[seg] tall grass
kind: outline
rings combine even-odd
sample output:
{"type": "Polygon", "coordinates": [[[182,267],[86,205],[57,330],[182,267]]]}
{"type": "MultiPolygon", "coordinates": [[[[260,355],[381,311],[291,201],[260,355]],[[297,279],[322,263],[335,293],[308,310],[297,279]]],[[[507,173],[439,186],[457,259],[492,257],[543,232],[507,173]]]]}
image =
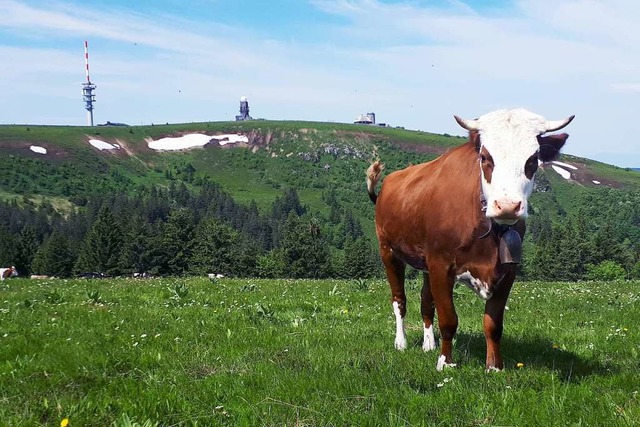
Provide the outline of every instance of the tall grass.
{"type": "Polygon", "coordinates": [[[454,293],[461,323],[453,354],[460,367],[439,372],[435,370],[437,353],[422,353],[418,282],[409,282],[408,349],[402,353],[393,349],[393,319],[387,286],[383,281],[208,280],[194,279],[32,281],[16,279],[0,282],[0,425],[57,425],[67,417],[71,426],[180,425],[460,425],[637,425],[640,421],[638,366],[640,310],[640,282],[517,283],[509,301],[503,345],[506,369],[498,374],[484,374],[484,339],[481,327],[483,303],[464,288],[454,293]]]}

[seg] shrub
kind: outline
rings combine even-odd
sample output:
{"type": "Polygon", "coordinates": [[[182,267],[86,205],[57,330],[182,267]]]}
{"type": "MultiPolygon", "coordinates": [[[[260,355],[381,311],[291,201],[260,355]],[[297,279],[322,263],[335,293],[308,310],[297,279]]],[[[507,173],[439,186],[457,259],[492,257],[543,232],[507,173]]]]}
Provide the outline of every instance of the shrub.
{"type": "Polygon", "coordinates": [[[591,280],[603,280],[607,281],[616,280],[623,280],[626,278],[627,274],[625,270],[621,265],[614,261],[606,260],[596,265],[591,264],[587,265],[587,278],[591,280]]]}

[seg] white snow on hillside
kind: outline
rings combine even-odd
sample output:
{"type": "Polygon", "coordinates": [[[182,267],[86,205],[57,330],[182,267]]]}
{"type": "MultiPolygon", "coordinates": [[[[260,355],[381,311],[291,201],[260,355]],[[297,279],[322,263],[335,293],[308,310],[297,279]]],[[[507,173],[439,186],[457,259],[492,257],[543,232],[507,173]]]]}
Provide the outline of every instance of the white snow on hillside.
{"type": "Polygon", "coordinates": [[[37,146],[32,145],[31,147],[30,145],[30,150],[36,153],[41,154],[47,154],[47,149],[43,147],[37,146]]]}
{"type": "Polygon", "coordinates": [[[596,180],[592,180],[593,183],[597,185],[601,184],[601,182],[596,180]]]}
{"type": "Polygon", "coordinates": [[[554,164],[555,165],[551,165],[553,169],[554,170],[560,175],[564,178],[568,180],[571,176],[571,173],[568,171],[554,164]]]}
{"type": "Polygon", "coordinates": [[[121,148],[117,145],[108,143],[100,140],[94,139],[90,139],[89,142],[92,146],[100,150],[109,150],[118,149],[121,148]]]}
{"type": "Polygon", "coordinates": [[[244,135],[234,134],[229,134],[227,135],[216,135],[211,137],[217,140],[218,140],[219,144],[223,145],[231,143],[237,143],[242,142],[247,143],[249,142],[248,137],[244,135]]]}
{"type": "Polygon", "coordinates": [[[552,163],[556,165],[561,166],[565,168],[568,168],[573,170],[577,170],[579,169],[575,166],[565,163],[558,161],[553,161],[552,163]]]}
{"type": "Polygon", "coordinates": [[[189,134],[179,137],[169,137],[148,141],[149,148],[156,150],[179,150],[197,147],[201,147],[215,139],[220,145],[242,142],[248,143],[248,137],[244,135],[233,134],[212,136],[201,134],[189,134]]]}

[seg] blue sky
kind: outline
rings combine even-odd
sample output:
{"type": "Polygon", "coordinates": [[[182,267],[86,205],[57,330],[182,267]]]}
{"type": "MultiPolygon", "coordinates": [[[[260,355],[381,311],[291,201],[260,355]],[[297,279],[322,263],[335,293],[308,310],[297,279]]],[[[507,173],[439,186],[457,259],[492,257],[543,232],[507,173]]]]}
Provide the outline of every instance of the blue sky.
{"type": "Polygon", "coordinates": [[[91,79],[97,86],[94,116],[97,123],[112,121],[136,124],[231,120],[237,112],[239,96],[248,96],[252,115],[258,118],[350,122],[358,115],[372,110],[380,121],[405,128],[464,135],[451,116],[455,114],[469,118],[500,108],[524,107],[553,120],[576,114],[576,120],[565,130],[571,135],[564,152],[627,167],[640,167],[640,151],[633,135],[640,106],[640,28],[640,2],[635,0],[283,0],[208,0],[80,1],[0,0],[0,123],[60,124],[81,125],[87,123],[80,90],[84,77],[84,40],[89,40],[91,79]]]}

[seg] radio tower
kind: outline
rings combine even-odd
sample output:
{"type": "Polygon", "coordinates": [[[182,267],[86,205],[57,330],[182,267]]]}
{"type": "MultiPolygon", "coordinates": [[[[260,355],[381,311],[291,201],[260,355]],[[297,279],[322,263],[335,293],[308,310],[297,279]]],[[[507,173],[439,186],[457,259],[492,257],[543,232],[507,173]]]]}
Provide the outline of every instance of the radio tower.
{"type": "Polygon", "coordinates": [[[87,118],[89,127],[94,125],[93,114],[93,104],[95,101],[95,96],[92,92],[96,89],[96,85],[92,84],[90,80],[89,70],[88,49],[88,42],[84,41],[85,53],[86,78],[86,82],[82,84],[83,101],[85,102],[85,108],[87,111],[87,118]]]}

